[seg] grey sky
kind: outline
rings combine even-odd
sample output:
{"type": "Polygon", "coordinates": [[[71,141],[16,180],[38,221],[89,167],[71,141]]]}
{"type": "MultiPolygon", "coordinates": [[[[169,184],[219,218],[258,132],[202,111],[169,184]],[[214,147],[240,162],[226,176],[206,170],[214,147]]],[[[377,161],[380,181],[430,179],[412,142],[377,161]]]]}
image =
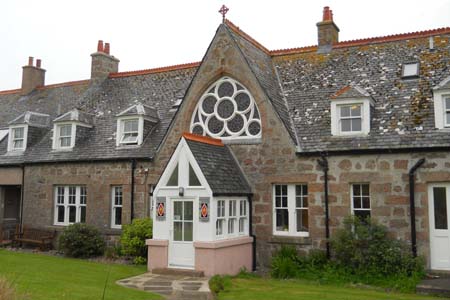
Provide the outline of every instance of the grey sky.
{"type": "Polygon", "coordinates": [[[49,0],[3,0],[0,6],[0,90],[19,88],[21,83],[22,66],[26,64],[28,56],[42,59],[42,65],[46,71],[46,84],[86,79],[90,77],[90,54],[95,52],[98,39],[111,43],[111,54],[120,59],[119,71],[129,71],[191,62],[201,60],[221,20],[218,10],[223,3],[231,9],[226,17],[270,50],[305,46],[317,44],[316,23],[321,20],[323,7],[329,5],[333,11],[335,22],[340,29],[340,41],[423,30],[450,26],[450,0],[383,0],[373,1],[351,0],[318,0],[314,1],[286,0],[267,1],[235,0],[174,0],[146,1],[130,0],[125,1],[105,0],[67,0],[63,1],[49,0]]]}

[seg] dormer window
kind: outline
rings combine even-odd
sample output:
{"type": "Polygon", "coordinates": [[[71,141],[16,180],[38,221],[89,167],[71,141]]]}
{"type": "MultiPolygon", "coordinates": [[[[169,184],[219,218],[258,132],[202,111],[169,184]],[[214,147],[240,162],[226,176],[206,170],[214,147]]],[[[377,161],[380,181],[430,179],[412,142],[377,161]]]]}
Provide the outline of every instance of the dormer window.
{"type": "Polygon", "coordinates": [[[132,119],[124,120],[121,122],[122,130],[120,141],[121,144],[138,144],[139,136],[139,120],[137,117],[136,119],[132,119]]]}
{"type": "Polygon", "coordinates": [[[418,62],[415,62],[411,63],[407,63],[403,64],[402,69],[402,78],[411,78],[418,77],[419,75],[419,64],[418,62]]]}
{"type": "Polygon", "coordinates": [[[370,131],[370,109],[373,104],[373,100],[367,92],[358,86],[346,86],[337,92],[335,95],[331,96],[331,133],[335,136],[360,135],[367,135],[370,131]]]}
{"type": "Polygon", "coordinates": [[[340,113],[340,121],[339,119],[340,126],[340,130],[342,133],[351,132],[357,133],[361,132],[362,128],[362,104],[356,104],[352,105],[340,105],[338,106],[340,113]]]}
{"type": "Polygon", "coordinates": [[[117,115],[117,121],[116,146],[120,147],[137,145],[138,146],[142,144],[144,135],[160,120],[156,109],[142,104],[135,104],[117,115]]]}
{"type": "Polygon", "coordinates": [[[8,151],[24,151],[26,148],[26,146],[27,126],[17,126],[13,127],[10,127],[9,136],[8,151]]]}
{"type": "Polygon", "coordinates": [[[433,93],[435,120],[435,124],[436,128],[441,129],[450,129],[450,76],[448,76],[435,87],[433,89],[433,93]]]}
{"type": "Polygon", "coordinates": [[[73,125],[69,123],[70,124],[56,124],[54,130],[57,132],[54,136],[55,140],[54,141],[54,149],[68,149],[73,148],[75,139],[75,137],[74,139],[75,133],[74,134],[75,129],[73,125]]]}

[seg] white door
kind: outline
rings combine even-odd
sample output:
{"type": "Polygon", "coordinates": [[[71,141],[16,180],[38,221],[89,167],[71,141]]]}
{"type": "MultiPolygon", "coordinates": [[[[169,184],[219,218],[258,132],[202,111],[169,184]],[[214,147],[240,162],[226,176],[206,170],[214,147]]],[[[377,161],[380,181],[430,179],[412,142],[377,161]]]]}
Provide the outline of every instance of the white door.
{"type": "Polygon", "coordinates": [[[449,227],[450,223],[450,184],[434,184],[429,187],[429,202],[430,236],[431,260],[431,269],[438,270],[450,270],[450,231],[449,227]]]}
{"type": "Polygon", "coordinates": [[[193,241],[193,200],[172,200],[172,222],[171,226],[169,252],[169,267],[180,268],[186,268],[193,269],[195,261],[193,241]]]}

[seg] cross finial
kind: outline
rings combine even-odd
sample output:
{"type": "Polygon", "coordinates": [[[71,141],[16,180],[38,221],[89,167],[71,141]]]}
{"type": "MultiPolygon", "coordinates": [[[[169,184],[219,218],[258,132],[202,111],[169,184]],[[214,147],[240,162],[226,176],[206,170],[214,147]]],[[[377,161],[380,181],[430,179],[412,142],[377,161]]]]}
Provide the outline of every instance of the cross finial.
{"type": "Polygon", "coordinates": [[[222,6],[218,12],[221,14],[222,14],[223,19],[223,23],[225,21],[225,17],[227,13],[229,10],[229,8],[224,5],[222,5],[222,6]]]}

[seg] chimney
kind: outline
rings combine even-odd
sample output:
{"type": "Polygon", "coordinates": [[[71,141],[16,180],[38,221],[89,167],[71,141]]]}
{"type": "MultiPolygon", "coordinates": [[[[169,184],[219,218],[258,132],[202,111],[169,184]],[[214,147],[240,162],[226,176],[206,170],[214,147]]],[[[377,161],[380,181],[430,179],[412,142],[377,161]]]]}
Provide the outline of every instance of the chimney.
{"type": "Polygon", "coordinates": [[[99,40],[97,46],[97,52],[91,54],[92,59],[91,68],[91,81],[96,82],[102,81],[107,78],[110,73],[118,72],[119,60],[110,54],[110,44],[106,43],[104,44],[102,40],[99,40]]]}
{"type": "Polygon", "coordinates": [[[318,47],[319,45],[318,52],[325,53],[331,51],[332,45],[338,42],[339,29],[336,25],[333,20],[333,13],[327,5],[323,10],[323,20],[317,23],[318,31],[318,47]]]}
{"type": "Polygon", "coordinates": [[[23,68],[22,81],[22,95],[26,95],[32,91],[37,87],[45,85],[45,72],[47,71],[41,68],[41,60],[39,59],[36,60],[36,66],[33,65],[34,57],[29,57],[28,61],[28,65],[21,67],[23,68]]]}

